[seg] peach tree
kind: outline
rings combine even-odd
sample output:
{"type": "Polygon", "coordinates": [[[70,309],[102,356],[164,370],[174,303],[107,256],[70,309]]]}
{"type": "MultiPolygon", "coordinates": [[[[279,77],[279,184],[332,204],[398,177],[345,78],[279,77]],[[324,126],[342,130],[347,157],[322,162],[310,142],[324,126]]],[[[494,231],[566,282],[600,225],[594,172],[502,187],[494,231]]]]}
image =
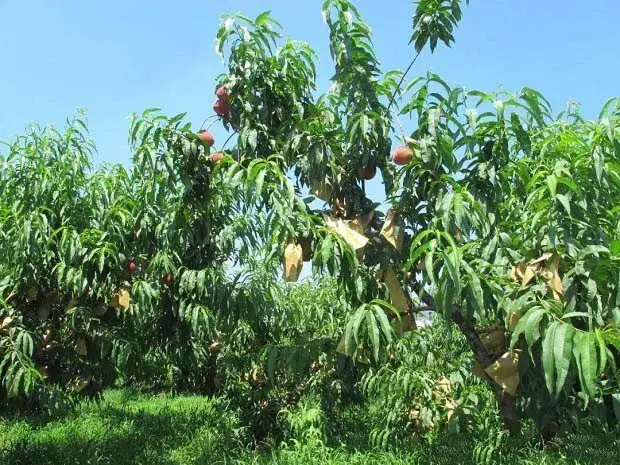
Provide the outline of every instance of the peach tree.
{"type": "MultiPolygon", "coordinates": [[[[316,86],[316,55],[306,43],[280,40],[278,23],[266,12],[253,20],[241,15],[224,17],[217,35],[217,51],[223,55],[227,69],[217,83],[228,90],[226,111],[220,114],[225,127],[236,132],[236,146],[227,152],[234,162],[248,168],[264,160],[295,182],[295,200],[305,198],[296,214],[304,220],[288,225],[273,246],[285,255],[285,277],[296,279],[303,256],[312,257],[314,273],[334,275],[352,310],[337,350],[356,360],[382,365],[393,364],[395,342],[415,325],[412,316],[422,310],[432,310],[457,326],[471,348],[475,364],[470,368],[492,388],[505,429],[517,433],[521,416],[533,417],[543,431],[552,433],[568,410],[598,405],[611,412],[617,390],[616,365],[619,345],[620,265],[620,103],[612,98],[595,121],[585,120],[573,106],[556,116],[541,93],[527,87],[516,93],[470,91],[449,85],[432,72],[406,82],[406,73],[382,72],[372,44],[371,32],[349,0],[326,0],[323,9],[335,71],[330,91],[319,95],[316,86]],[[380,170],[386,201],[369,198],[367,183],[380,170]]],[[[416,54],[441,42],[450,45],[461,14],[460,1],[426,0],[417,3],[411,38],[416,54]]],[[[268,186],[262,175],[255,179],[257,187],[268,186]]],[[[280,213],[283,204],[276,202],[270,206],[280,213]]],[[[393,383],[409,383],[405,374],[393,383]]],[[[277,365],[277,355],[270,359],[271,366],[277,365]]]]}
{"type": "MultiPolygon", "coordinates": [[[[248,257],[262,254],[262,247],[275,233],[271,223],[296,225],[293,187],[274,162],[262,159],[247,167],[237,165],[217,171],[229,161],[209,158],[210,142],[190,128],[181,115],[169,118],[149,109],[132,122],[130,140],[134,154],[131,171],[119,165],[94,168],[91,159],[94,148],[81,115],[68,122],[65,131],[34,127],[7,147],[0,159],[0,346],[0,398],[43,400],[50,394],[95,393],[114,383],[141,382],[209,392],[219,391],[212,361],[225,332],[247,314],[258,320],[264,316],[256,310],[272,307],[273,300],[253,278],[260,275],[248,257]],[[270,183],[269,201],[283,204],[281,213],[265,214],[258,178],[270,183]]],[[[275,260],[265,257],[264,270],[275,260]]]]}

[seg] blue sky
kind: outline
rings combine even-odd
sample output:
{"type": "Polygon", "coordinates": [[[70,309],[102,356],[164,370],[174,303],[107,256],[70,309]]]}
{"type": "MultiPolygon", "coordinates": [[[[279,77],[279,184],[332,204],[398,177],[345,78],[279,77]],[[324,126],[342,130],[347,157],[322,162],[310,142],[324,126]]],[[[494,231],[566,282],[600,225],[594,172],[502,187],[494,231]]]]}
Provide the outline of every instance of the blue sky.
{"type": "MultiPolygon", "coordinates": [[[[129,115],[155,105],[170,115],[185,111],[197,127],[211,112],[214,77],[224,70],[221,61],[214,51],[214,38],[221,13],[240,11],[252,16],[268,9],[284,25],[286,37],[308,41],[319,53],[322,89],[327,89],[331,69],[326,30],[320,14],[321,0],[246,0],[204,1],[80,0],[0,0],[0,140],[12,140],[31,121],[59,125],[79,107],[88,110],[90,130],[99,150],[97,161],[128,163],[127,132],[129,115]]],[[[420,74],[430,69],[440,74],[449,82],[471,88],[516,90],[525,85],[539,89],[549,98],[557,113],[570,100],[580,101],[586,117],[595,117],[606,98],[618,95],[620,29],[617,24],[620,8],[617,0],[586,2],[575,0],[473,0],[464,12],[464,19],[456,34],[456,45],[451,49],[439,48],[435,55],[423,54],[414,71],[420,74]]],[[[410,0],[356,0],[357,5],[374,30],[377,52],[384,70],[404,68],[413,55],[409,42],[413,4],[410,0]]],[[[223,131],[215,135],[223,142],[223,131]]]]}

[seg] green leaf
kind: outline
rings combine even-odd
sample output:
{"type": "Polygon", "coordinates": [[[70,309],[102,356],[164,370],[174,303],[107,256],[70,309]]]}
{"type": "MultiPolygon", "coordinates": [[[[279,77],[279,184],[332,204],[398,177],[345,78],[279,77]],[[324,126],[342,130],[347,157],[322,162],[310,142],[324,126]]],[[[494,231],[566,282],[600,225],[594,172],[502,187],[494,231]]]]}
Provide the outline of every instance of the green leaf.
{"type": "Polygon", "coordinates": [[[597,345],[598,346],[599,362],[597,371],[596,375],[598,376],[605,371],[607,364],[607,347],[603,335],[601,328],[596,328],[595,332],[597,345]]]}
{"type": "Polygon", "coordinates": [[[581,332],[574,335],[573,348],[573,354],[577,364],[580,380],[582,388],[589,397],[593,397],[595,394],[597,372],[597,358],[595,342],[596,337],[594,333],[586,332],[581,332]]]}
{"type": "MultiPolygon", "coordinates": [[[[572,347],[574,330],[571,325],[559,323],[558,324],[554,337],[554,344],[553,348],[556,373],[555,383],[555,396],[557,397],[563,388],[569,371],[572,358],[572,347]]],[[[553,395],[554,392],[550,391],[553,395]]]]}
{"type": "Polygon", "coordinates": [[[321,262],[324,267],[333,255],[333,239],[331,234],[327,234],[322,243],[321,248],[321,262]]]}
{"type": "Polygon", "coordinates": [[[555,352],[554,348],[555,344],[555,335],[560,323],[557,321],[553,321],[550,325],[545,333],[542,344],[542,362],[546,385],[549,392],[552,394],[556,392],[556,369],[555,352]]]}
{"type": "Polygon", "coordinates": [[[569,198],[562,194],[558,194],[557,193],[556,198],[562,205],[566,211],[570,216],[571,213],[570,203],[569,198]]]}
{"type": "MultiPolygon", "coordinates": [[[[392,340],[392,334],[393,330],[388,318],[384,309],[378,305],[373,305],[374,309],[375,317],[376,321],[379,322],[382,331],[386,341],[389,344],[392,340]]],[[[395,308],[396,315],[399,315],[395,308]]]]}
{"type": "Polygon", "coordinates": [[[554,174],[550,174],[546,179],[549,190],[551,197],[555,197],[556,196],[557,188],[557,178],[554,174]]]}
{"type": "Polygon", "coordinates": [[[594,153],[593,156],[594,166],[597,179],[599,183],[602,181],[603,173],[604,173],[605,165],[604,157],[598,153],[594,153]]]}
{"type": "MultiPolygon", "coordinates": [[[[528,328],[530,328],[530,334],[533,331],[531,321],[539,321],[546,312],[546,310],[540,307],[533,307],[526,312],[519,320],[512,334],[510,348],[513,349],[517,343],[521,335],[525,333],[528,328]]],[[[533,337],[532,333],[530,337],[533,337]]]]}
{"type": "Polygon", "coordinates": [[[369,311],[366,314],[367,330],[372,343],[374,359],[378,361],[379,357],[380,343],[380,336],[378,324],[375,320],[373,312],[369,311]]]}
{"type": "Polygon", "coordinates": [[[469,285],[471,292],[474,298],[474,302],[479,313],[483,313],[485,309],[484,304],[484,294],[480,280],[476,274],[472,272],[469,275],[470,278],[469,285]]]}
{"type": "Polygon", "coordinates": [[[435,278],[433,266],[433,259],[434,255],[433,250],[432,250],[425,254],[424,264],[425,266],[425,270],[431,283],[435,285],[435,278]]]}
{"type": "Polygon", "coordinates": [[[534,312],[528,317],[527,322],[525,329],[525,337],[527,345],[531,348],[538,340],[540,337],[540,323],[543,316],[547,313],[544,310],[540,312],[534,312]]]}

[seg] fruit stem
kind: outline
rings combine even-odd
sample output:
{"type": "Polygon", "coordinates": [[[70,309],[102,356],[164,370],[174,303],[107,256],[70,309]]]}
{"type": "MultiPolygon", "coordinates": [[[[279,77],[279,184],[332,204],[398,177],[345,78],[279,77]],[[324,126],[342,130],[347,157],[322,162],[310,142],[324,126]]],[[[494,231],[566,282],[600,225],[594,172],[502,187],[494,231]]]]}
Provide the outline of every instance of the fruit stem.
{"type": "Polygon", "coordinates": [[[396,112],[392,112],[392,113],[395,118],[400,130],[402,138],[403,138],[403,142],[406,143],[406,141],[407,137],[403,126],[398,114],[396,112]]]}
{"type": "Polygon", "coordinates": [[[233,132],[226,140],[222,146],[220,150],[220,151],[224,152],[223,151],[227,144],[237,133],[235,132],[233,132]]]}
{"type": "Polygon", "coordinates": [[[210,115],[212,116],[208,116],[203,122],[200,127],[200,130],[204,129],[203,128],[206,130],[210,129],[211,126],[217,122],[217,119],[212,122],[207,128],[204,128],[204,126],[207,121],[212,118],[217,118],[217,115],[210,115]]]}

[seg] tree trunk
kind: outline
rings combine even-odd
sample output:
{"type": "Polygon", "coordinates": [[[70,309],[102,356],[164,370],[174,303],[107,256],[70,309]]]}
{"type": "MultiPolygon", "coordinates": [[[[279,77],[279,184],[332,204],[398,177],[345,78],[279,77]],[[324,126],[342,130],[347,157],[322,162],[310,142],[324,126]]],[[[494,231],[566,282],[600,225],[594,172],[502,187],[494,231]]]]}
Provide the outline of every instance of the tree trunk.
{"type": "MultiPolygon", "coordinates": [[[[485,378],[490,385],[494,393],[497,403],[500,416],[505,429],[513,436],[520,434],[521,426],[516,406],[516,398],[506,392],[485,373],[485,378]]],[[[491,365],[495,360],[488,352],[484,346],[473,324],[464,320],[459,306],[454,306],[452,317],[453,322],[457,325],[466,338],[474,354],[475,360],[485,367],[491,365]]],[[[422,300],[433,309],[436,306],[433,296],[427,294],[422,296],[422,300]]]]}
{"type": "Polygon", "coordinates": [[[516,407],[516,398],[510,395],[503,390],[496,384],[491,381],[497,403],[501,419],[505,430],[507,430],[512,437],[520,434],[521,426],[516,407]]]}
{"type": "MultiPolygon", "coordinates": [[[[486,376],[487,381],[489,382],[496,398],[501,419],[505,429],[513,436],[520,434],[520,420],[517,412],[516,403],[516,398],[506,392],[489,377],[486,376]]],[[[460,309],[455,309],[452,318],[466,338],[474,353],[475,358],[482,366],[486,367],[490,365],[495,361],[485,348],[474,326],[463,319],[460,309]]]]}

